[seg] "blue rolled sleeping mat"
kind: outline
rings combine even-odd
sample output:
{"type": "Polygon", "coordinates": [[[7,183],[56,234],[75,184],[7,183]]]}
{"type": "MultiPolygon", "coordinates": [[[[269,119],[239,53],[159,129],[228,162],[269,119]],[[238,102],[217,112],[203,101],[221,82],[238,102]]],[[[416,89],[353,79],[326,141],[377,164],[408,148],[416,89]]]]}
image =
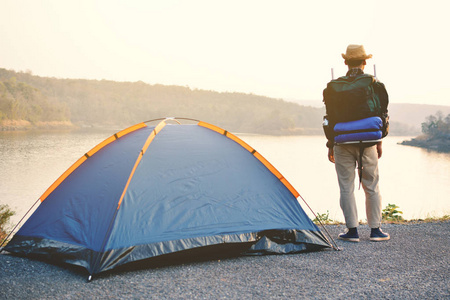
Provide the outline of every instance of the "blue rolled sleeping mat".
{"type": "Polygon", "coordinates": [[[383,122],[380,117],[370,117],[368,118],[362,119],[354,121],[337,123],[334,128],[335,136],[334,142],[338,144],[343,143],[368,142],[382,139],[382,132],[383,122]]]}

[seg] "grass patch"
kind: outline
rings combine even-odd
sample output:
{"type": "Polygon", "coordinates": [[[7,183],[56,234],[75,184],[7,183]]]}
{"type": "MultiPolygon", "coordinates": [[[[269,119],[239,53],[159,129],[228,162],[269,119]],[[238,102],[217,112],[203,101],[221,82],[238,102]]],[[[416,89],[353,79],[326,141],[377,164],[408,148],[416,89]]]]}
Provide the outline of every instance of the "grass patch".
{"type": "Polygon", "coordinates": [[[422,219],[417,219],[405,220],[393,222],[385,222],[387,223],[404,224],[408,224],[427,223],[446,222],[450,221],[450,215],[445,215],[441,217],[429,217],[422,219]]]}
{"type": "MultiPolygon", "coordinates": [[[[389,204],[382,210],[382,223],[389,224],[411,224],[424,223],[441,222],[445,222],[450,221],[450,215],[445,215],[441,217],[429,217],[422,219],[417,219],[405,220],[402,216],[403,212],[399,210],[398,206],[394,204],[389,204]]],[[[329,218],[329,213],[328,209],[326,213],[316,213],[316,218],[312,220],[316,225],[322,224],[325,225],[340,225],[345,223],[339,221],[333,220],[329,218]]],[[[367,224],[367,222],[360,220],[360,224],[367,224]]]]}

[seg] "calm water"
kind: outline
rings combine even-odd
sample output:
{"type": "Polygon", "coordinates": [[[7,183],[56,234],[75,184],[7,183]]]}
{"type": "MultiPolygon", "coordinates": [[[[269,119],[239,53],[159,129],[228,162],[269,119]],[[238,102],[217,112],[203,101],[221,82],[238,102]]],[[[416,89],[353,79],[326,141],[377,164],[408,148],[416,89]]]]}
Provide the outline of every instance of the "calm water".
{"type": "MultiPolygon", "coordinates": [[[[17,213],[12,219],[13,223],[17,222],[49,186],[69,167],[86,152],[116,131],[104,132],[28,133],[0,132],[0,204],[7,204],[17,213]]],[[[404,212],[403,216],[407,219],[423,218],[429,216],[439,217],[450,213],[450,154],[437,153],[397,144],[409,137],[388,137],[384,142],[384,151],[380,163],[380,185],[383,198],[383,208],[389,203],[395,203],[404,212]]],[[[339,193],[334,165],[328,162],[324,136],[275,137],[267,136],[239,135],[243,140],[253,147],[271,162],[297,190],[315,212],[324,213],[328,211],[331,219],[344,221],[338,202],[339,193]]],[[[365,221],[364,199],[363,190],[356,190],[359,209],[359,218],[365,221]]],[[[305,211],[312,216],[305,204],[299,199],[305,211]]]]}

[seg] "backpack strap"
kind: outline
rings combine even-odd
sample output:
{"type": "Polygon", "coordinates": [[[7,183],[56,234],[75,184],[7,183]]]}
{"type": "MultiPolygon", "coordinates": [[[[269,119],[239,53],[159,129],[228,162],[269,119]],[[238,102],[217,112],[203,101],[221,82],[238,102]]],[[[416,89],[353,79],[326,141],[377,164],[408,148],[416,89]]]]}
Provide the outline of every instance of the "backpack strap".
{"type": "Polygon", "coordinates": [[[365,147],[361,141],[359,144],[359,156],[358,167],[359,183],[359,187],[358,189],[362,188],[361,187],[362,180],[363,168],[362,160],[364,152],[365,147]]]}

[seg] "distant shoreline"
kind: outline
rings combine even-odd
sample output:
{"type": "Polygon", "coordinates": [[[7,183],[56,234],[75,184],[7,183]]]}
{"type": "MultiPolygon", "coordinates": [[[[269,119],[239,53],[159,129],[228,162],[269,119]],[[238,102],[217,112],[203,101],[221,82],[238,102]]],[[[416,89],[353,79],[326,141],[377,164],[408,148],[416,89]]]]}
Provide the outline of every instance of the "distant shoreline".
{"type": "Polygon", "coordinates": [[[40,122],[32,123],[28,121],[24,120],[4,120],[0,122],[0,131],[23,131],[38,130],[71,129],[75,129],[78,127],[69,121],[56,121],[40,122]]]}
{"type": "MultiPolygon", "coordinates": [[[[75,124],[70,121],[53,121],[32,123],[26,120],[4,120],[0,122],[0,132],[31,132],[50,131],[95,130],[102,130],[106,129],[110,131],[113,127],[117,132],[134,124],[123,125],[115,124],[75,124]]],[[[233,132],[236,134],[249,134],[275,136],[324,136],[322,128],[292,128],[290,129],[284,129],[269,131],[264,133],[258,132],[233,132]]],[[[429,148],[425,145],[419,146],[418,142],[413,139],[410,141],[404,141],[398,144],[429,148]]],[[[447,147],[448,150],[439,152],[450,152],[450,141],[447,147]]],[[[401,134],[390,134],[390,136],[405,136],[401,134]]],[[[431,146],[430,150],[435,150],[431,146]]]]}
{"type": "Polygon", "coordinates": [[[404,145],[423,148],[429,150],[445,153],[450,153],[450,137],[430,137],[423,135],[425,136],[420,136],[412,139],[410,140],[406,140],[398,144],[404,145]]]}
{"type": "MultiPolygon", "coordinates": [[[[102,124],[104,125],[99,124],[95,125],[81,124],[74,124],[69,121],[58,121],[40,122],[32,123],[26,120],[4,120],[0,122],[0,132],[30,131],[64,130],[74,130],[87,128],[94,129],[104,129],[110,126],[102,124]]],[[[291,136],[314,135],[322,135],[323,133],[321,128],[293,128],[291,129],[282,129],[270,131],[265,133],[266,135],[281,136],[291,136]]],[[[126,126],[113,125],[119,129],[121,128],[126,128],[126,126]]],[[[250,132],[246,132],[249,134],[260,134],[262,133],[250,132]]],[[[127,126],[133,125],[132,123],[127,126]]]]}

